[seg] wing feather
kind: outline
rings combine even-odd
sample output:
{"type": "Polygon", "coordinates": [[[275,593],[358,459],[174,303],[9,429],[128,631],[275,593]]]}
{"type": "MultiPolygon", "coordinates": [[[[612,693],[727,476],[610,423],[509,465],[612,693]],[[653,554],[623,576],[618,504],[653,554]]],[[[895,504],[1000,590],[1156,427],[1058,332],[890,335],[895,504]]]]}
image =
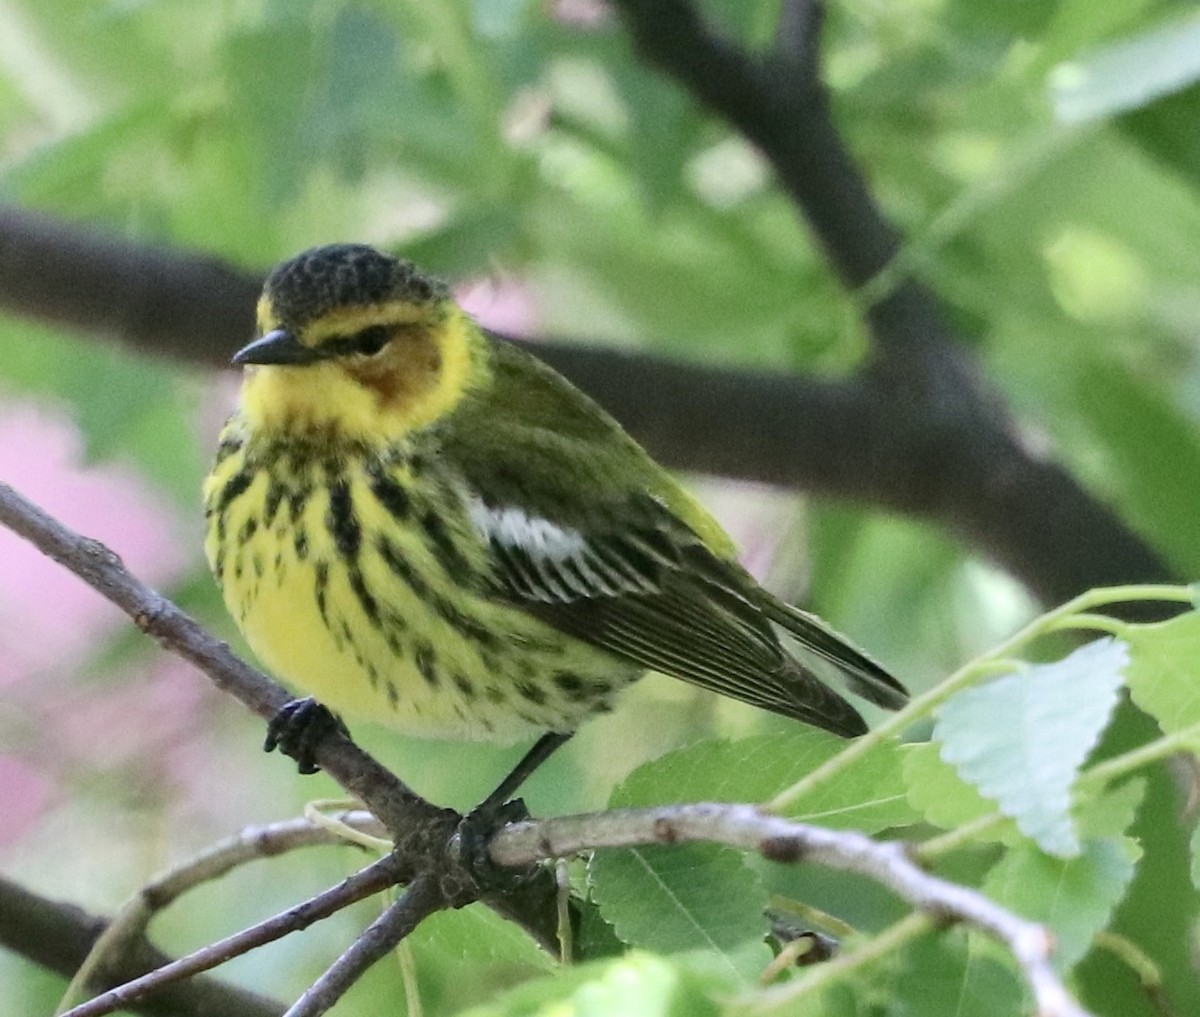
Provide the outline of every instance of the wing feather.
{"type": "Polygon", "coordinates": [[[766,615],[796,638],[803,654],[814,656],[838,671],[852,691],[873,703],[888,709],[900,709],[908,702],[908,695],[905,687],[873,659],[831,629],[818,617],[772,597],[766,597],[762,605],[766,615]]]}
{"type": "MultiPolygon", "coordinates": [[[[716,692],[850,737],[866,729],[857,711],[784,652],[770,620],[750,594],[757,589],[739,568],[710,554],[695,535],[662,509],[655,528],[625,528],[619,533],[587,534],[538,516],[528,516],[511,506],[489,508],[480,501],[470,512],[493,551],[498,593],[557,629],[644,667],[670,674],[716,692]]],[[[646,516],[645,505],[635,513],[615,513],[613,517],[646,516]]]]}
{"type": "Polygon", "coordinates": [[[772,598],[734,560],[732,542],[713,518],[677,484],[602,409],[547,366],[511,344],[494,337],[487,347],[488,383],[469,387],[452,413],[429,429],[439,456],[464,484],[471,516],[492,554],[491,594],[543,618],[548,624],[639,666],[656,669],[732,697],[848,736],[862,732],[864,723],[851,706],[819,680],[832,672],[874,701],[896,706],[900,687],[883,670],[831,632],[772,598]],[[799,645],[795,655],[782,649],[779,629],[793,634],[799,645]]]}

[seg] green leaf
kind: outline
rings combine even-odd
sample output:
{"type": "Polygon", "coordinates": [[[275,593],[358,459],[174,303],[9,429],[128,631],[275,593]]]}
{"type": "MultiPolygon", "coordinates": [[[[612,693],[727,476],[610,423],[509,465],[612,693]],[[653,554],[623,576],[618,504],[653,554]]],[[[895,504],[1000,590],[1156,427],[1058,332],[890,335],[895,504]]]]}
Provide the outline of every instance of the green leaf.
{"type": "Polygon", "coordinates": [[[1053,70],[1050,79],[1050,94],[1057,118],[1068,123],[1081,123],[1147,105],[1159,97],[1181,90],[1200,78],[1200,18],[1194,16],[1157,27],[1095,52],[1083,59],[1061,64],[1053,70]]]}
{"type": "Polygon", "coordinates": [[[680,953],[695,950],[707,951],[726,976],[750,983],[771,959],[765,946],[767,894],[756,874],[746,865],[738,851],[713,845],[690,844],[639,848],[596,852],[589,867],[592,894],[604,917],[624,942],[663,953],[680,953]],[[751,943],[760,949],[745,949],[751,943]]]}
{"type": "Polygon", "coordinates": [[[1145,796],[1147,785],[1145,778],[1133,778],[1116,788],[1079,805],[1075,812],[1079,836],[1089,839],[1112,838],[1124,835],[1133,823],[1145,796]]]}
{"type": "Polygon", "coordinates": [[[1191,531],[1195,519],[1192,507],[1200,502],[1200,439],[1192,415],[1176,406],[1169,394],[1173,381],[1144,379],[1131,373],[1127,364],[1096,357],[1084,367],[1073,389],[1076,411],[1089,424],[1113,465],[1121,505],[1132,521],[1154,539],[1180,570],[1190,575],[1200,561],[1191,531]]]}
{"type": "Polygon", "coordinates": [[[624,1017],[714,1017],[723,1010],[718,1001],[736,986],[696,959],[671,960],[634,951],[618,960],[580,965],[518,987],[490,1004],[462,1013],[460,1017],[605,1017],[612,1014],[624,1017]]]}
{"type": "Polygon", "coordinates": [[[574,939],[574,955],[577,961],[590,961],[608,957],[616,957],[624,955],[626,951],[626,944],[622,942],[611,925],[605,920],[597,908],[589,907],[582,910],[580,924],[574,939]]]}
{"type": "Polygon", "coordinates": [[[979,937],[956,932],[948,935],[923,937],[906,949],[901,957],[902,967],[887,991],[888,1017],[989,1017],[1027,1012],[1025,988],[1012,970],[980,948],[979,937]]]}
{"type": "MultiPolygon", "coordinates": [[[[614,792],[609,805],[620,807],[702,801],[757,802],[766,800],[797,781],[845,748],[845,741],[815,729],[798,727],[785,732],[732,741],[708,740],[671,752],[638,768],[614,792]]],[[[794,802],[785,811],[789,817],[832,828],[851,828],[871,832],[911,823],[917,816],[907,802],[899,747],[887,741],[875,747],[840,776],[794,802]]]]}
{"type": "MultiPolygon", "coordinates": [[[[1124,635],[1131,648],[1132,660],[1127,676],[1130,694],[1137,705],[1155,718],[1164,732],[1172,734],[1200,724],[1200,612],[1192,611],[1162,623],[1128,626],[1124,635]]],[[[1200,729],[1190,742],[1195,750],[1200,751],[1200,729]]]]}
{"type": "Polygon", "coordinates": [[[1194,86],[1124,115],[1118,119],[1118,127],[1137,143],[1142,150],[1156,157],[1163,165],[1179,174],[1182,179],[1194,180],[1200,164],[1200,137],[1194,129],[1200,110],[1200,86],[1194,86]]]}
{"type": "MultiPolygon", "coordinates": [[[[981,795],[977,787],[961,778],[955,768],[941,758],[940,748],[935,742],[903,747],[903,773],[908,789],[908,802],[929,823],[947,830],[951,830],[996,811],[996,803],[981,795]]],[[[980,838],[1012,844],[1021,838],[1012,820],[1005,821],[984,831],[980,838]]]]}
{"type": "Polygon", "coordinates": [[[408,940],[414,949],[431,951],[452,964],[487,965],[524,970],[528,974],[553,970],[554,962],[520,926],[502,917],[484,905],[474,904],[464,908],[440,911],[422,923],[408,940]]]}
{"type": "MultiPolygon", "coordinates": [[[[762,916],[767,896],[758,876],[735,851],[713,845],[679,845],[597,853],[591,867],[593,894],[603,914],[623,940],[644,947],[675,952],[691,949],[716,950],[725,964],[749,978],[757,974],[767,959],[755,951],[748,959],[735,954],[737,946],[762,937],[766,926],[762,916]]],[[[615,808],[707,801],[752,802],[766,800],[845,748],[843,741],[816,729],[799,729],[735,741],[709,740],[679,749],[638,768],[614,791],[609,804],[615,808]]],[[[835,780],[799,800],[788,810],[790,816],[827,826],[876,830],[911,822],[916,816],[907,803],[897,747],[884,742],[835,780]]]]}
{"type": "Polygon", "coordinates": [[[1131,838],[1122,837],[1085,841],[1077,857],[1066,859],[1052,857],[1030,843],[1013,848],[993,869],[982,887],[983,892],[998,904],[1052,928],[1056,937],[1055,966],[1065,973],[1087,953],[1096,934],[1106,928],[1134,875],[1141,850],[1131,838]]]}
{"type": "Polygon", "coordinates": [[[498,989],[518,984],[556,969],[555,962],[519,926],[501,917],[484,905],[475,904],[462,909],[441,911],[421,923],[408,939],[413,955],[423,997],[440,1000],[445,1012],[454,1012],[492,1000],[498,989]]]}
{"type": "Polygon", "coordinates": [[[942,757],[955,766],[962,777],[998,803],[1001,811],[1015,819],[1020,830],[1050,853],[1065,856],[1077,855],[1081,847],[1070,816],[1071,789],[1079,770],[1106,725],[1114,707],[1129,653],[1125,643],[1108,638],[1089,643],[1055,664],[1033,666],[957,694],[942,707],[933,737],[942,743],[942,757]]]}

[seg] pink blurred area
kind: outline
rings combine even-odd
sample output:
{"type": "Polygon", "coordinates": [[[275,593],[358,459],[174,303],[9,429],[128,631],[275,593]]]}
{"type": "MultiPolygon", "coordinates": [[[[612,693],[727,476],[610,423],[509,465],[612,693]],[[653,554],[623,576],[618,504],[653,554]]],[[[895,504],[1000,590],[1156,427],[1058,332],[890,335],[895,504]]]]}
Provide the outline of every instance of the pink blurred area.
{"type": "MultiPolygon", "coordinates": [[[[178,577],[188,559],[181,521],[165,499],[157,495],[131,467],[112,464],[85,465],[82,438],[67,416],[27,400],[0,405],[0,477],[67,525],[108,545],[120,554],[131,571],[152,585],[178,577]]],[[[38,550],[6,530],[0,530],[0,688],[48,667],[69,667],[81,659],[125,617],[69,572],[45,558],[38,550]]]]}
{"type": "MultiPolygon", "coordinates": [[[[0,715],[0,738],[20,746],[21,754],[0,754],[0,846],[18,839],[52,801],[56,783],[75,769],[115,764],[141,753],[141,767],[153,771],[143,750],[167,746],[178,734],[169,718],[186,717],[199,684],[158,661],[156,677],[123,674],[120,681],[78,682],[89,660],[128,623],[124,615],[68,571],[7,530],[0,527],[0,715]]],[[[0,402],[0,478],[64,523],[118,551],[132,572],[152,585],[167,584],[181,576],[194,557],[187,552],[197,527],[185,525],[178,511],[129,465],[85,462],[82,437],[65,412],[24,398],[0,402]]]]}
{"type": "Polygon", "coordinates": [[[468,281],[455,287],[455,295],[462,306],[481,324],[502,334],[524,336],[533,332],[537,324],[537,311],[535,302],[528,286],[515,277],[498,274],[494,276],[468,281]]]}
{"type": "Polygon", "coordinates": [[[51,801],[53,784],[39,771],[18,757],[0,754],[0,850],[16,841],[35,824],[51,801]]]}

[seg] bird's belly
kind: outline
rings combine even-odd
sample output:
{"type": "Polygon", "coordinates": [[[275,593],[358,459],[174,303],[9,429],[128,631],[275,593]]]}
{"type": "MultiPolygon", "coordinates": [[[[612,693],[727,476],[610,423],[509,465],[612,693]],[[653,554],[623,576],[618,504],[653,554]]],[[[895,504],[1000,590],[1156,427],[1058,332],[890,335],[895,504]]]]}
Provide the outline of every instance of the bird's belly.
{"type": "MultiPolygon", "coordinates": [[[[555,630],[518,609],[493,601],[452,580],[419,532],[384,526],[376,530],[365,495],[350,499],[366,517],[360,520],[364,535],[378,532],[379,538],[361,539],[355,556],[348,558],[326,531],[330,514],[329,495],[319,488],[310,494],[299,516],[257,521],[251,527],[232,508],[225,519],[225,549],[218,572],[227,604],[257,656],[275,674],[348,718],[373,720],[422,737],[511,741],[548,730],[571,731],[589,715],[609,709],[618,690],[639,676],[638,669],[555,630]]],[[[258,504],[252,485],[244,504],[258,504]]]]}

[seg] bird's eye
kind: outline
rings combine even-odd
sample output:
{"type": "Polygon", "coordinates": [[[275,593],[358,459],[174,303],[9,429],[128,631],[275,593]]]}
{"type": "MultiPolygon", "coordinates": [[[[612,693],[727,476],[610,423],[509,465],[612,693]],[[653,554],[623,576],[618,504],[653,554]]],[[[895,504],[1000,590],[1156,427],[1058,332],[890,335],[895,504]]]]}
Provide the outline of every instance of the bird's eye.
{"type": "Polygon", "coordinates": [[[367,356],[374,356],[381,352],[391,339],[391,333],[389,329],[381,325],[365,328],[355,336],[354,343],[355,351],[367,356]]]}

